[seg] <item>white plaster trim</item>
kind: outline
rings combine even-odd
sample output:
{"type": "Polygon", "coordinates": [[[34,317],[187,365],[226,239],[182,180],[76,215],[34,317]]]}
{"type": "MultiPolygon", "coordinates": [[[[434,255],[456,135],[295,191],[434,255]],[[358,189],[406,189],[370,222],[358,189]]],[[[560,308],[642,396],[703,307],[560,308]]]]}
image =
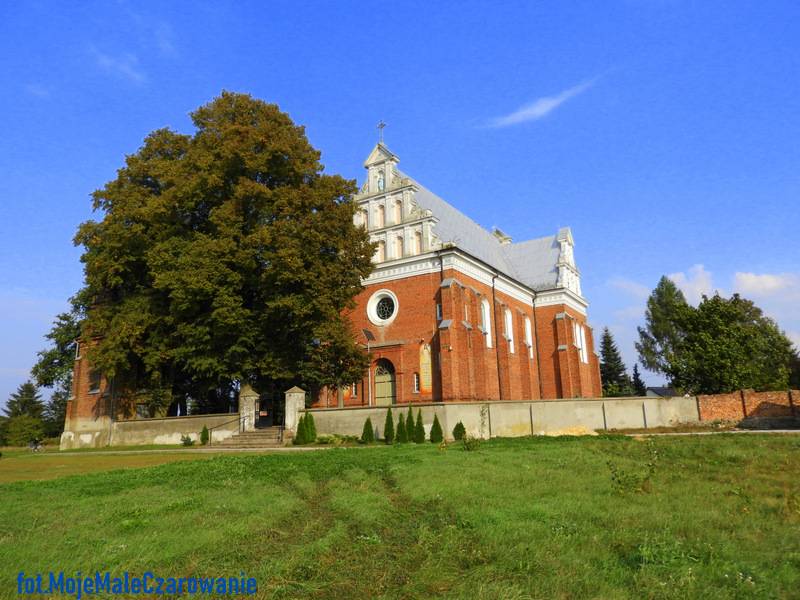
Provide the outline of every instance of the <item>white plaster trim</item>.
{"type": "Polygon", "coordinates": [[[585,316],[588,303],[584,298],[565,288],[559,288],[561,289],[549,290],[537,293],[535,301],[535,308],[562,304],[585,316]]]}
{"type": "Polygon", "coordinates": [[[440,269],[439,261],[432,252],[420,255],[387,261],[376,265],[373,271],[366,279],[362,280],[362,285],[372,285],[414,276],[438,272],[440,269]]]}

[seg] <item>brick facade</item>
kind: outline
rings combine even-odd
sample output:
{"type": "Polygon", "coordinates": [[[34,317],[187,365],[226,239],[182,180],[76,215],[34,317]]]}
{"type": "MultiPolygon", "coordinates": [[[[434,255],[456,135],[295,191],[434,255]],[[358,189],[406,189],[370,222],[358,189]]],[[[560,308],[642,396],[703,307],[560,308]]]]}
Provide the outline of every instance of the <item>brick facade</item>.
{"type": "MultiPolygon", "coordinates": [[[[356,298],[356,308],[347,314],[362,343],[367,344],[361,330],[368,329],[376,339],[370,343],[373,373],[379,361],[388,360],[395,369],[396,404],[438,401],[513,400],[597,397],[601,394],[598,356],[593,351],[593,336],[584,314],[564,304],[534,308],[535,293],[531,292],[530,301],[525,302],[453,268],[443,268],[439,271],[367,285],[356,298]],[[368,319],[367,308],[370,297],[381,290],[389,290],[397,299],[397,317],[386,326],[377,326],[368,319]],[[421,347],[430,347],[432,389],[415,391],[415,374],[421,374],[421,347]],[[573,321],[586,328],[587,360],[583,363],[575,340],[573,321]],[[482,331],[481,305],[485,299],[489,304],[489,333],[482,331]],[[510,310],[514,344],[505,333],[506,311],[510,310]],[[532,348],[526,344],[526,318],[530,321],[532,348]]],[[[356,394],[349,388],[340,396],[331,392],[324,393],[315,401],[314,407],[365,406],[370,404],[369,386],[371,381],[373,404],[375,396],[375,379],[366,374],[356,385],[356,394]]]]}

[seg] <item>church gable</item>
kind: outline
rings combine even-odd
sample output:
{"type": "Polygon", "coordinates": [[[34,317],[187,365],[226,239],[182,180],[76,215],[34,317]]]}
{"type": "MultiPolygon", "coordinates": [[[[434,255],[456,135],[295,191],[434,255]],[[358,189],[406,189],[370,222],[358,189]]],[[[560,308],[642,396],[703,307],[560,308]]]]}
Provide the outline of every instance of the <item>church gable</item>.
{"type": "Polygon", "coordinates": [[[367,227],[378,246],[374,260],[378,264],[426,253],[446,247],[456,247],[528,287],[537,290],[565,288],[580,296],[580,274],[574,262],[572,234],[570,228],[562,228],[556,235],[516,243],[499,229],[491,233],[450,204],[398,169],[399,158],[380,141],[370,153],[364,163],[368,175],[355,200],[359,206],[355,223],[367,227]]]}

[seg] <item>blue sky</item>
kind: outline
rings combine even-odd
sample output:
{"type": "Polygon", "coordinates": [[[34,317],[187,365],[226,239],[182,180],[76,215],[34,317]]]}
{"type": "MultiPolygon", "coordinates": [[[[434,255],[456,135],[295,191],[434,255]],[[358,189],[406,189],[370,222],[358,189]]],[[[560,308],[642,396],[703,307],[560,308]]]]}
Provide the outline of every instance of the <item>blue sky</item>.
{"type": "Polygon", "coordinates": [[[430,2],[381,4],[310,2],[168,2],[0,2],[0,332],[0,403],[25,379],[52,319],[81,284],[80,251],[70,243],[77,224],[91,216],[89,193],[113,178],[125,155],[136,151],[147,132],[164,125],[186,133],[192,130],[187,113],[226,89],[244,92],[277,104],[305,127],[312,143],[322,151],[327,171],[362,178],[361,164],[376,140],[375,123],[386,120],[386,140],[407,172],[486,227],[498,226],[518,240],[552,234],[564,224],[572,227],[592,325],[613,329],[630,368],[635,358],[633,341],[647,295],[662,274],[670,274],[695,301],[703,291],[742,292],[770,313],[797,343],[800,339],[800,2],[686,2],[663,0],[630,0],[617,2],[430,2]]]}

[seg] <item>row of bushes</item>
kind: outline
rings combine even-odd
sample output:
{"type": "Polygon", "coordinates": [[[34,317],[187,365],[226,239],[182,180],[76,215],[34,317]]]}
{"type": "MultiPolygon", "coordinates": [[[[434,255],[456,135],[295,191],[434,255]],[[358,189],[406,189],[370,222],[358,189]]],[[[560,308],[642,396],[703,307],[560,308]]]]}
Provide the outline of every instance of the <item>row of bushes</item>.
{"type": "MultiPolygon", "coordinates": [[[[410,406],[407,415],[399,415],[396,426],[391,408],[387,410],[383,433],[383,440],[386,444],[401,443],[424,443],[426,439],[421,410],[419,410],[415,421],[410,406]]],[[[316,442],[318,438],[314,418],[311,413],[306,413],[300,419],[293,443],[297,445],[303,445],[316,442]]],[[[375,429],[370,418],[366,418],[359,442],[364,443],[372,443],[376,441],[375,429]]],[[[442,443],[444,438],[442,429],[438,419],[438,415],[434,415],[434,419],[428,439],[431,443],[442,443]]],[[[453,429],[452,433],[454,440],[462,440],[466,434],[464,425],[459,421],[453,429]]]]}
{"type": "MultiPolygon", "coordinates": [[[[419,410],[415,421],[410,406],[406,417],[399,415],[396,427],[391,408],[387,410],[383,433],[383,440],[386,444],[399,443],[424,443],[426,439],[421,410],[419,410]]],[[[428,440],[432,443],[442,443],[444,439],[443,432],[437,416],[435,413],[428,440]]],[[[360,442],[365,443],[371,443],[375,441],[375,433],[371,418],[368,417],[365,421],[360,442]]],[[[453,437],[457,440],[464,438],[465,430],[460,420],[453,430],[453,437]]]]}

